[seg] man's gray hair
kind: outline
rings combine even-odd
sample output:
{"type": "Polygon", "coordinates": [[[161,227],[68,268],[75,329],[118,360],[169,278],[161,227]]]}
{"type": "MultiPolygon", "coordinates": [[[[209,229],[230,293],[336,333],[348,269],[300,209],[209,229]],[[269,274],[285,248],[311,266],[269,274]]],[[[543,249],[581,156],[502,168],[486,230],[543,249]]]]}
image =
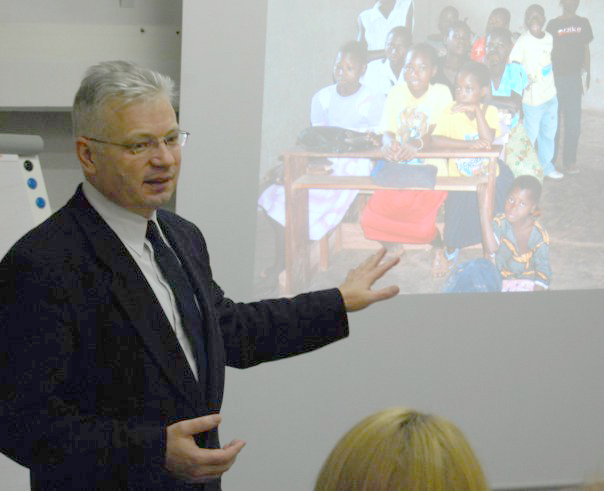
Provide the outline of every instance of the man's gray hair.
{"type": "Polygon", "coordinates": [[[101,111],[104,105],[109,102],[115,102],[123,106],[136,102],[140,102],[164,95],[174,106],[176,97],[175,83],[170,77],[127,61],[109,61],[100,63],[89,68],[86,72],[75,98],[72,113],[72,119],[74,136],[96,136],[95,132],[102,128],[101,111]]]}

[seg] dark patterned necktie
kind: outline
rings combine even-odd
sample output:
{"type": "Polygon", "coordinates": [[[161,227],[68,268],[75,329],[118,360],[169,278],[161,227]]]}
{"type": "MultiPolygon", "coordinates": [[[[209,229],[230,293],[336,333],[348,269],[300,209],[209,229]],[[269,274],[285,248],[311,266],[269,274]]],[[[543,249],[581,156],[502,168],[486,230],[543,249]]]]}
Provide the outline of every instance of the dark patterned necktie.
{"type": "Polygon", "coordinates": [[[152,246],[155,259],[165,279],[170,286],[174,295],[183,327],[193,349],[197,367],[199,384],[203,384],[205,380],[206,358],[202,328],[202,317],[195,301],[194,291],[190,281],[175,253],[168,246],[162,238],[156,225],[153,221],[148,221],[146,236],[152,246]]]}

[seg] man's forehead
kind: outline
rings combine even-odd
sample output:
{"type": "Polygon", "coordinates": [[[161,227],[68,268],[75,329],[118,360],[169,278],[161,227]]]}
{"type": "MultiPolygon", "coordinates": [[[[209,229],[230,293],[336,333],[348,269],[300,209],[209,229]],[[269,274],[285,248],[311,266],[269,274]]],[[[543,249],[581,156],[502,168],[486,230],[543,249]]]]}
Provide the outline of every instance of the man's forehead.
{"type": "Polygon", "coordinates": [[[133,134],[154,134],[156,131],[155,125],[159,124],[163,127],[162,130],[166,133],[179,129],[174,108],[166,96],[159,96],[158,97],[139,99],[131,101],[125,101],[119,98],[107,100],[101,107],[100,116],[101,122],[110,130],[126,131],[133,134]]]}

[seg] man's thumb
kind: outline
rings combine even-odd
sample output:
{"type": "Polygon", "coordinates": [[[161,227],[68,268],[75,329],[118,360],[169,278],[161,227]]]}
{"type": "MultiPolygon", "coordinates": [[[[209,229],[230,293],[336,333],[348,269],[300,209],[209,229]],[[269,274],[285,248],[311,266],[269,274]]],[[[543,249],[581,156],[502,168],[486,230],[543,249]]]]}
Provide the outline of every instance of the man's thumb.
{"type": "Polygon", "coordinates": [[[179,422],[179,425],[184,433],[188,435],[194,435],[205,432],[217,427],[221,421],[221,416],[218,414],[214,414],[186,420],[179,422]]]}

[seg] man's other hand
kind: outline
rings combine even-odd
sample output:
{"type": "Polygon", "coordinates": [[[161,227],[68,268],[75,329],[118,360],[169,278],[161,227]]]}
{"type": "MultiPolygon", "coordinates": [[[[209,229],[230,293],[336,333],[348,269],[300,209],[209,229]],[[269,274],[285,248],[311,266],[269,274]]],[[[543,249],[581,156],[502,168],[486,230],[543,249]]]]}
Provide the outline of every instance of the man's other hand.
{"type": "Polygon", "coordinates": [[[194,435],[206,432],[218,426],[221,420],[221,415],[215,414],[177,422],[167,427],[167,445],[165,466],[174,476],[190,483],[204,483],[218,478],[232,466],[239,452],[246,443],[240,440],[235,440],[226,445],[221,449],[205,449],[198,446],[194,439],[194,435]]]}
{"type": "Polygon", "coordinates": [[[399,262],[400,257],[394,257],[382,262],[387,250],[383,248],[348,273],[346,279],[339,289],[344,300],[345,307],[348,312],[360,310],[377,301],[384,300],[393,297],[399,293],[399,288],[393,285],[376,291],[371,290],[372,285],[388,271],[399,262]]]}

